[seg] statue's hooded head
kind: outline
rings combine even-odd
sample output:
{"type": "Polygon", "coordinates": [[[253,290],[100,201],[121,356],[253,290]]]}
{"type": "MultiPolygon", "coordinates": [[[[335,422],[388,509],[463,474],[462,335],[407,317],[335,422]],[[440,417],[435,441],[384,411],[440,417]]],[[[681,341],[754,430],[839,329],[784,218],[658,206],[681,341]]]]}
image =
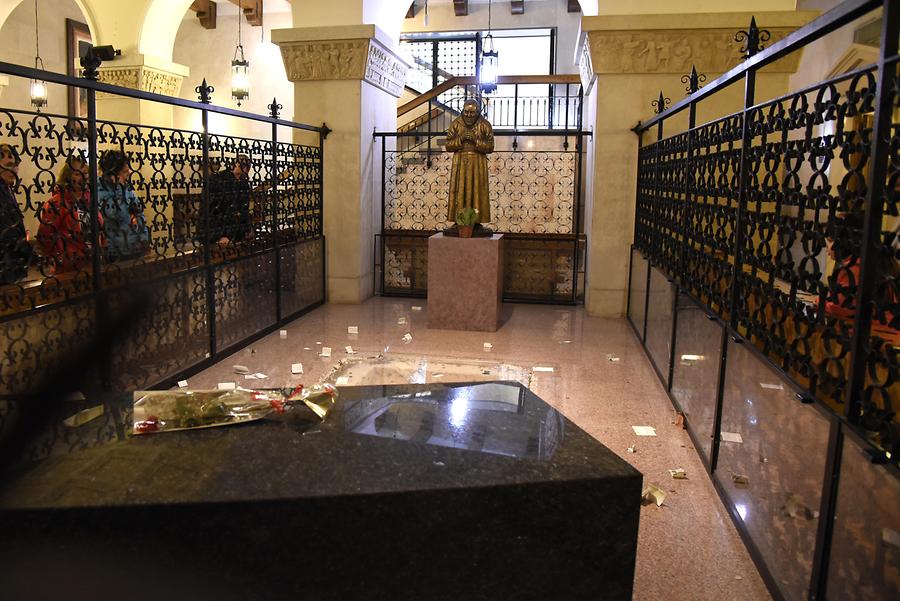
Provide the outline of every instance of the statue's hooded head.
{"type": "Polygon", "coordinates": [[[470,127],[474,125],[478,120],[480,116],[480,105],[478,101],[470,98],[465,101],[463,105],[462,118],[465,124],[470,127]]]}

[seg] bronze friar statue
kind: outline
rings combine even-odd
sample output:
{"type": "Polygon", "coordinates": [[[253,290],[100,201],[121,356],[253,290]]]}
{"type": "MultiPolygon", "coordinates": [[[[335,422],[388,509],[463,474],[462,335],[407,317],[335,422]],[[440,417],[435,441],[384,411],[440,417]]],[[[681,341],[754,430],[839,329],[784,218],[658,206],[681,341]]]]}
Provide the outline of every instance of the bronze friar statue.
{"type": "Polygon", "coordinates": [[[494,151],[494,141],[492,125],[481,114],[479,101],[471,97],[464,102],[462,114],[451,123],[446,135],[446,149],[453,152],[449,199],[448,220],[455,223],[458,209],[472,208],[477,210],[476,224],[491,222],[488,182],[488,169],[486,155],[494,151]]]}

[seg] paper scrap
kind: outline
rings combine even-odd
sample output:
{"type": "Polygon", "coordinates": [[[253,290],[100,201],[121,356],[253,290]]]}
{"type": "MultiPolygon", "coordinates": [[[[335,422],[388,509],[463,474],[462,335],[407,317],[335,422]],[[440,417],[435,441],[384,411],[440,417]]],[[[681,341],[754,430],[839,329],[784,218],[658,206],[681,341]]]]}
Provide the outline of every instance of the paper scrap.
{"type": "Polygon", "coordinates": [[[75,428],[85,424],[103,415],[105,410],[104,405],[99,405],[83,410],[63,420],[63,424],[68,427],[75,428]]]}
{"type": "Polygon", "coordinates": [[[608,354],[607,357],[608,361],[612,362],[616,362],[620,361],[620,358],[611,354],[608,354]]]}
{"type": "Polygon", "coordinates": [[[668,470],[670,474],[673,479],[687,479],[686,471],[682,468],[677,468],[668,470]]]}
{"type": "Polygon", "coordinates": [[[184,388],[188,387],[188,381],[186,380],[180,380],[182,381],[178,381],[177,384],[179,388],[184,388]]]}
{"type": "Polygon", "coordinates": [[[358,326],[348,326],[347,330],[348,334],[358,334],[358,326]]]}
{"type": "Polygon", "coordinates": [[[731,473],[733,483],[738,487],[744,487],[749,486],[749,477],[743,474],[731,473]]]}
{"type": "Polygon", "coordinates": [[[490,351],[493,347],[492,343],[486,342],[484,342],[483,345],[483,349],[486,351],[490,351]]]}
{"type": "Polygon", "coordinates": [[[349,345],[345,347],[345,353],[351,355],[356,354],[356,351],[349,345]]]}
{"type": "Polygon", "coordinates": [[[481,371],[482,375],[490,375],[491,373],[491,371],[487,369],[482,369],[481,371]]]}
{"type": "Polygon", "coordinates": [[[888,527],[884,527],[882,533],[882,542],[887,546],[892,546],[900,549],[900,533],[888,527]]]}
{"type": "Polygon", "coordinates": [[[401,317],[397,319],[397,325],[407,325],[408,322],[406,317],[401,317]]]}
{"type": "Polygon", "coordinates": [[[412,306],[411,309],[413,311],[422,311],[422,307],[420,306],[412,306]]]}
{"type": "Polygon", "coordinates": [[[336,380],[335,384],[338,386],[345,386],[349,384],[349,377],[347,376],[339,376],[336,380]]]}
{"type": "Polygon", "coordinates": [[[287,330],[280,330],[279,333],[280,338],[284,339],[285,338],[287,337],[287,330]]]}
{"type": "Polygon", "coordinates": [[[765,383],[761,382],[760,385],[762,388],[776,390],[782,390],[784,389],[783,384],[779,383],[765,383]]]}
{"type": "Polygon", "coordinates": [[[244,375],[245,379],[252,380],[257,380],[266,379],[268,376],[265,374],[260,372],[256,372],[258,373],[244,375]]]}
{"type": "Polygon", "coordinates": [[[303,374],[303,368],[302,363],[294,363],[291,367],[291,373],[296,375],[299,374],[303,374]]]}
{"type": "Polygon", "coordinates": [[[634,433],[639,436],[656,436],[656,431],[654,427],[646,426],[632,426],[634,433]]]}
{"type": "Polygon", "coordinates": [[[412,340],[412,336],[410,333],[406,333],[402,338],[402,341],[405,343],[410,343],[412,340]]]}
{"type": "Polygon", "coordinates": [[[249,374],[250,372],[249,368],[245,366],[241,365],[233,365],[233,369],[235,374],[239,374],[240,375],[245,374],[249,374]]]}
{"type": "Polygon", "coordinates": [[[743,442],[741,434],[736,432],[729,432],[721,431],[721,441],[742,444],[743,442]]]}
{"type": "Polygon", "coordinates": [[[320,341],[316,341],[316,343],[314,344],[318,345],[322,345],[322,342],[320,341]]]}
{"type": "Polygon", "coordinates": [[[312,349],[309,347],[303,347],[303,350],[305,351],[309,351],[312,349]]]}
{"type": "Polygon", "coordinates": [[[329,347],[322,347],[320,355],[322,357],[331,357],[332,349],[329,347]]]}
{"type": "Polygon", "coordinates": [[[572,341],[570,340],[563,340],[558,342],[562,345],[567,344],[571,344],[572,341]]]}
{"type": "Polygon", "coordinates": [[[434,373],[432,377],[435,378],[439,378],[444,376],[444,374],[439,372],[438,373],[434,373]]]}
{"type": "Polygon", "coordinates": [[[662,505],[666,497],[666,493],[661,489],[653,484],[649,484],[642,492],[642,505],[648,505],[655,502],[658,507],[662,505]]]}
{"type": "Polygon", "coordinates": [[[544,372],[551,373],[555,372],[553,367],[543,366],[537,366],[533,367],[533,372],[544,372]]]}
{"type": "Polygon", "coordinates": [[[636,449],[635,445],[634,445],[627,447],[627,452],[630,453],[636,453],[636,449]]]}
{"type": "Polygon", "coordinates": [[[221,382],[217,384],[217,388],[220,390],[233,390],[237,387],[236,386],[234,382],[221,382]]]}
{"type": "Polygon", "coordinates": [[[819,512],[812,510],[804,505],[799,497],[792,493],[788,493],[785,504],[782,508],[789,517],[796,518],[803,518],[807,520],[812,520],[818,518],[819,512]]]}

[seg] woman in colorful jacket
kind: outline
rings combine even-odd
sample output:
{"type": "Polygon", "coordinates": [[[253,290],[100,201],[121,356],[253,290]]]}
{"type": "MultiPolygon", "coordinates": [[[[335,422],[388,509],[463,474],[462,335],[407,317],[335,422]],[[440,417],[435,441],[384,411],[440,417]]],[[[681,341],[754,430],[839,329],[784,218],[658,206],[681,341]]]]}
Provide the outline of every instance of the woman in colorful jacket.
{"type": "MultiPolygon", "coordinates": [[[[70,272],[85,268],[91,263],[92,241],[90,210],[90,195],[87,183],[88,167],[84,158],[78,155],[70,155],[60,170],[54,194],[42,207],[37,237],[43,254],[53,260],[54,273],[70,272]]],[[[101,246],[105,246],[106,242],[102,230],[104,223],[102,215],[98,215],[101,246]]]]}
{"type": "Polygon", "coordinates": [[[149,248],[150,237],[143,213],[143,207],[128,184],[131,170],[127,156],[119,151],[108,151],[101,158],[99,164],[101,175],[98,191],[98,201],[104,220],[104,230],[108,246],[108,258],[109,262],[138,258],[146,254],[149,248]]]}

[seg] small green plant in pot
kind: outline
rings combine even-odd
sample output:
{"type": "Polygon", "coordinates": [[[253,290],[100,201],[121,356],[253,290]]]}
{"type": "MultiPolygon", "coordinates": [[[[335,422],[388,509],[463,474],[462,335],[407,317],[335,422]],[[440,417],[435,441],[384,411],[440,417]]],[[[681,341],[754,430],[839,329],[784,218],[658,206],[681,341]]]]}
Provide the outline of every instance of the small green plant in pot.
{"type": "Polygon", "coordinates": [[[456,221],[459,237],[464,238],[471,238],[473,230],[479,214],[478,210],[471,207],[461,208],[456,212],[456,221]]]}

